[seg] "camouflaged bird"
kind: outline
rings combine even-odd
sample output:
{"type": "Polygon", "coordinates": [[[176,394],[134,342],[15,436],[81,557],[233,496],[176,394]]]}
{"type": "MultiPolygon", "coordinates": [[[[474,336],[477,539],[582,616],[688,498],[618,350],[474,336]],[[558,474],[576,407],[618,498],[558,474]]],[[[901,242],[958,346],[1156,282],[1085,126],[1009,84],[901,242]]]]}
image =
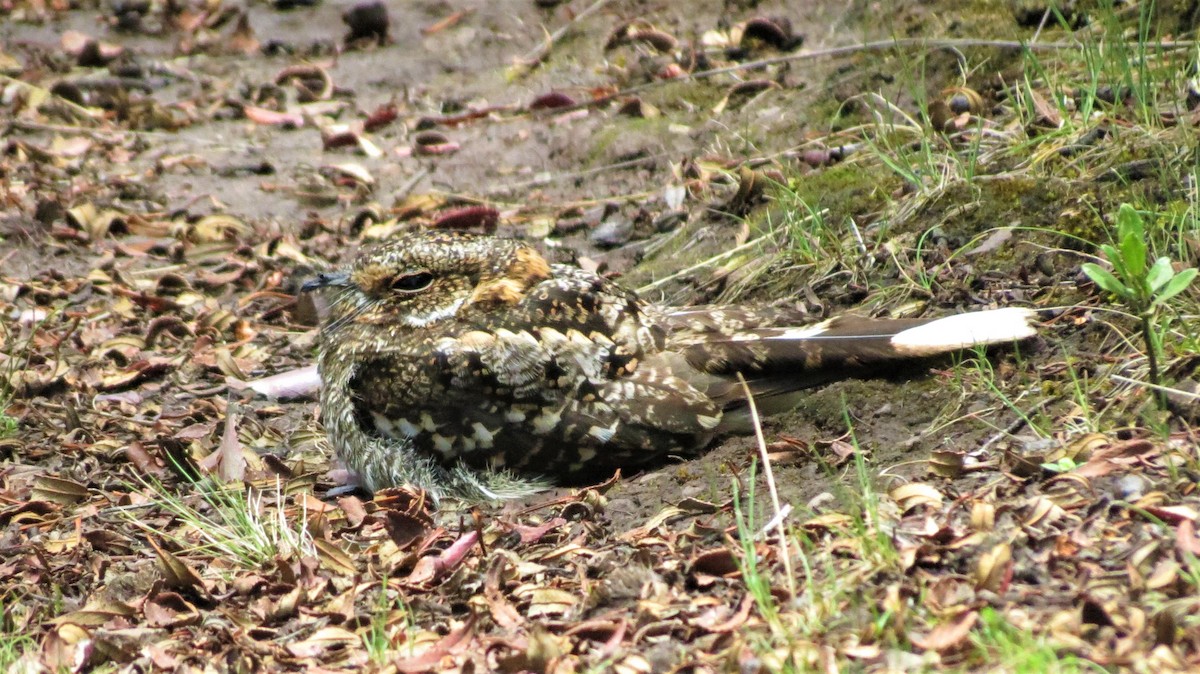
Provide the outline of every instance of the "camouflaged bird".
{"type": "Polygon", "coordinates": [[[845,316],[802,328],[800,311],[730,307],[673,308],[649,303],[614,282],[578,268],[548,263],[536,250],[518,241],[456,232],[425,231],[406,234],[360,254],[347,272],[320,275],[304,289],[331,288],[331,308],[320,334],[321,413],[335,451],[367,490],[406,484],[423,488],[436,498],[452,496],[468,500],[494,500],[526,494],[555,482],[593,480],[663,462],[666,457],[694,455],[720,433],[749,429],[741,372],[764,413],[791,407],[802,389],[897,362],[974,346],[1022,339],[1034,335],[1032,311],[1014,308],[968,313],[939,319],[883,320],[845,316]]]}

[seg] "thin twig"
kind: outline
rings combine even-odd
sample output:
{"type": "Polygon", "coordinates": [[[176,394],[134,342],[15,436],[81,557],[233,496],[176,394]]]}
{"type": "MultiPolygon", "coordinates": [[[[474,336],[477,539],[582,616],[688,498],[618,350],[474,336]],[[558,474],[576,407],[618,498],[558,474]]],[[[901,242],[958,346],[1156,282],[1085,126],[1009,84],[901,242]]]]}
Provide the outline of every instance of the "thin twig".
{"type": "Polygon", "coordinates": [[[561,40],[572,27],[600,9],[610,1],[608,0],[596,0],[594,3],[576,15],[569,21],[547,37],[543,44],[527,53],[522,61],[527,66],[537,65],[546,59],[557,42],[561,40]]]}
{"type": "Polygon", "coordinates": [[[1195,400],[1200,400],[1200,394],[1190,392],[1175,388],[1143,381],[1111,373],[1110,377],[1118,381],[1145,387],[1158,393],[1176,395],[1195,400]]]}
{"type": "Polygon", "coordinates": [[[754,397],[744,377],[739,371],[738,379],[745,393],[748,406],[766,481],[774,512],[774,516],[771,521],[775,526],[779,539],[780,552],[788,585],[789,592],[792,597],[796,597],[796,587],[787,542],[786,530],[783,525],[787,514],[781,505],[773,475],[772,467],[754,397]]]}

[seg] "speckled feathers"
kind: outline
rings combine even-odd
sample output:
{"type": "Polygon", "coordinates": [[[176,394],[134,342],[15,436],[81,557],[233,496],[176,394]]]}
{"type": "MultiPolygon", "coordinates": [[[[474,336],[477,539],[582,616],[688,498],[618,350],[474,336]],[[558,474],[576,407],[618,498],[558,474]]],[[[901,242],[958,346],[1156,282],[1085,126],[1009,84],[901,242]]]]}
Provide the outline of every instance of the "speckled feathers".
{"type": "MultiPolygon", "coordinates": [[[[504,498],[536,489],[539,478],[555,481],[602,479],[618,468],[635,469],[702,449],[715,434],[732,429],[745,399],[735,376],[742,372],[757,395],[781,396],[856,368],[939,351],[924,331],[904,355],[896,336],[931,321],[884,321],[844,318],[805,328],[796,312],[728,307],[675,309],[649,304],[613,282],[573,267],[549,264],[534,249],[516,241],[454,232],[417,232],[363,252],[345,274],[323,275],[315,285],[331,288],[331,312],[323,326],[320,361],[323,418],[337,453],[368,489],[410,483],[434,494],[474,499],[504,498]]],[[[1028,312],[995,319],[1002,328],[969,329],[985,321],[960,320],[971,343],[985,343],[1031,335],[1028,312]]]]}

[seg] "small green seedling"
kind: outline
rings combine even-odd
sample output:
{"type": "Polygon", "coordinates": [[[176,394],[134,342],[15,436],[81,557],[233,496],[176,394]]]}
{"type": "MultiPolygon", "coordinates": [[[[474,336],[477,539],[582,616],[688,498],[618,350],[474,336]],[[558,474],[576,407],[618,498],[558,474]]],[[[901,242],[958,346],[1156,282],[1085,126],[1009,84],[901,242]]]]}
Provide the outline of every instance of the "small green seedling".
{"type": "Polygon", "coordinates": [[[1111,272],[1094,263],[1083,263],[1082,270],[1096,285],[1120,299],[1138,316],[1146,345],[1150,379],[1160,407],[1166,409],[1166,397],[1161,387],[1159,367],[1162,345],[1162,331],[1158,315],[1165,302],[1185,290],[1198,273],[1196,268],[1188,268],[1176,273],[1170,260],[1167,256],[1158,257],[1152,264],[1148,264],[1148,248],[1143,220],[1139,213],[1128,203],[1120,205],[1117,217],[1117,245],[1103,244],[1099,247],[1113,267],[1111,272]]]}
{"type": "Polygon", "coordinates": [[[1041,467],[1046,470],[1053,473],[1067,473],[1079,466],[1071,457],[1063,457],[1053,462],[1042,463],[1041,467]]]}

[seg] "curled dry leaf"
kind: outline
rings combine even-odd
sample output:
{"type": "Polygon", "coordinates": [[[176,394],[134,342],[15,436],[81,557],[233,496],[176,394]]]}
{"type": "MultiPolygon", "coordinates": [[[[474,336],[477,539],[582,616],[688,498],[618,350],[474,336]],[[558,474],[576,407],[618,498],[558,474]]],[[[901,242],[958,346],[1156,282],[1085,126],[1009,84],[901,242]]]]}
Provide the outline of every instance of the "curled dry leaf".
{"type": "Polygon", "coordinates": [[[427,36],[436,34],[455,26],[467,17],[474,13],[475,9],[471,9],[459,10],[454,12],[442,19],[428,26],[421,28],[421,33],[427,36]]]}
{"type": "Polygon", "coordinates": [[[741,571],[736,557],[728,548],[718,548],[699,553],[693,560],[691,564],[691,573],[702,573],[714,576],[734,576],[741,571]]]}
{"type": "Polygon", "coordinates": [[[187,228],[187,238],[191,241],[197,243],[211,243],[235,241],[242,239],[251,233],[251,228],[242,219],[226,214],[216,214],[202,217],[187,228]]]}
{"type": "Polygon", "coordinates": [[[442,659],[448,655],[464,648],[472,642],[476,619],[474,614],[422,654],[414,657],[396,660],[391,663],[399,672],[416,674],[416,673],[441,670],[442,659]]]}
{"type": "Polygon", "coordinates": [[[493,232],[498,225],[500,214],[498,210],[489,206],[477,205],[442,212],[432,224],[433,227],[442,229],[463,230],[470,230],[477,229],[484,232],[493,232]]]}
{"type": "Polygon", "coordinates": [[[686,75],[687,71],[678,63],[673,62],[667,64],[654,75],[659,79],[666,80],[681,78],[686,75]]]}
{"type": "Polygon", "coordinates": [[[518,590],[515,594],[518,598],[527,601],[526,616],[531,619],[542,618],[550,616],[564,616],[573,613],[580,600],[574,593],[551,587],[530,587],[525,591],[518,590]]]}
{"type": "Polygon", "coordinates": [[[364,130],[368,132],[373,132],[379,129],[384,128],[397,119],[399,115],[399,109],[396,103],[390,102],[380,106],[370,113],[367,118],[363,123],[364,130]]]}
{"type": "Polygon", "coordinates": [[[982,532],[987,532],[992,531],[995,527],[995,523],[996,509],[994,504],[986,501],[978,501],[972,504],[971,517],[971,526],[975,531],[982,532]]]}
{"type": "Polygon", "coordinates": [[[532,111],[543,110],[552,110],[576,105],[577,101],[570,96],[561,92],[553,91],[548,93],[537,96],[527,105],[528,109],[532,111]]]}
{"type": "Polygon", "coordinates": [[[1059,520],[1067,515],[1066,511],[1049,498],[1045,496],[1038,496],[1033,498],[1028,514],[1023,523],[1026,526],[1031,526],[1049,524],[1059,520]]]}
{"type": "Polygon", "coordinates": [[[509,602],[501,588],[502,584],[507,577],[508,559],[504,554],[497,554],[493,556],[485,578],[484,587],[484,598],[487,603],[490,614],[497,624],[507,629],[517,628],[525,623],[524,619],[514,606],[509,602]]]}
{"type": "Polygon", "coordinates": [[[334,86],[332,79],[327,70],[319,65],[311,64],[296,65],[285,68],[276,74],[274,81],[277,85],[290,85],[297,90],[297,100],[302,103],[309,103],[322,100],[328,100],[332,97],[334,86]]]}
{"type": "Polygon", "coordinates": [[[1052,130],[1062,128],[1063,120],[1059,110],[1035,89],[1031,89],[1026,92],[1033,105],[1035,115],[1029,126],[1031,131],[1048,129],[1052,130]]]}
{"type": "Polygon", "coordinates": [[[352,557],[336,544],[316,537],[313,542],[322,566],[337,574],[344,576],[349,576],[355,573],[357,568],[352,557]]]}
{"type": "Polygon", "coordinates": [[[889,492],[889,496],[901,507],[902,511],[907,512],[919,506],[929,506],[936,509],[941,507],[943,500],[943,495],[938,490],[927,484],[921,483],[909,483],[897,487],[889,492]]]}
{"type": "Polygon", "coordinates": [[[1012,553],[1011,546],[1007,543],[1001,543],[980,555],[976,568],[975,575],[976,587],[994,592],[1001,593],[1011,580],[1012,568],[1012,553]]]}
{"type": "Polygon", "coordinates": [[[36,478],[31,496],[33,500],[44,501],[64,505],[69,505],[81,502],[87,498],[89,494],[87,487],[74,481],[49,475],[41,475],[36,478]]]}
{"type": "Polygon", "coordinates": [[[156,627],[176,628],[198,623],[202,618],[201,614],[197,607],[175,592],[165,590],[146,600],[142,608],[143,614],[149,626],[156,627]]]}
{"type": "Polygon", "coordinates": [[[279,112],[251,105],[243,105],[243,112],[245,117],[256,124],[280,126],[286,128],[298,128],[304,125],[304,119],[301,114],[293,113],[279,112]]]}
{"type": "Polygon", "coordinates": [[[1161,520],[1169,525],[1176,526],[1186,521],[1195,523],[1200,517],[1200,513],[1196,509],[1186,505],[1170,506],[1145,505],[1139,509],[1151,516],[1161,520]]]}
{"type": "Polygon", "coordinates": [[[769,18],[759,17],[748,21],[742,29],[739,46],[743,48],[752,48],[757,43],[765,44],[779,50],[788,51],[800,47],[803,41],[803,37],[794,35],[791,22],[788,18],[769,18]]]}
{"type": "Polygon", "coordinates": [[[234,401],[230,401],[226,409],[225,422],[221,440],[216,451],[211,454],[200,462],[200,467],[207,472],[216,476],[223,483],[240,483],[245,479],[246,461],[241,442],[238,436],[238,426],[240,419],[239,405],[234,401]]]}
{"type": "Polygon", "coordinates": [[[291,398],[314,395],[318,390],[321,384],[316,364],[281,373],[239,384],[269,398],[278,399],[291,398]]]}
{"type": "Polygon", "coordinates": [[[727,95],[731,97],[736,96],[749,96],[768,89],[777,89],[782,87],[778,83],[771,80],[763,79],[754,79],[737,83],[730,88],[727,95]]]}
{"type": "Polygon", "coordinates": [[[321,172],[327,175],[337,184],[346,184],[371,190],[376,184],[375,178],[365,166],[357,163],[342,163],[344,164],[325,165],[320,168],[321,172]]]}
{"type": "Polygon", "coordinates": [[[300,658],[319,658],[329,652],[342,652],[362,643],[358,635],[341,627],[327,626],[319,629],[307,638],[300,641],[288,644],[285,648],[292,656],[300,658]]]}
{"type": "Polygon", "coordinates": [[[89,240],[95,241],[103,239],[111,232],[124,231],[125,227],[123,219],[124,215],[118,211],[110,209],[100,210],[92,202],[86,202],[78,206],[68,209],[65,214],[68,224],[86,234],[89,240]]]}
{"type": "Polygon", "coordinates": [[[191,568],[188,564],[163,548],[151,537],[147,539],[154,551],[164,576],[167,587],[184,590],[189,589],[208,592],[204,582],[197,572],[191,568]]]}
{"type": "Polygon", "coordinates": [[[327,150],[345,147],[354,146],[358,144],[358,134],[353,126],[349,124],[337,124],[328,126],[321,128],[322,145],[323,149],[327,150]]]}
{"type": "Polygon", "coordinates": [[[460,149],[460,145],[452,141],[442,133],[435,131],[424,131],[414,135],[413,152],[418,155],[441,155],[452,154],[460,149]]]}
{"type": "Polygon", "coordinates": [[[652,119],[657,117],[661,114],[659,109],[637,97],[633,97],[621,103],[617,110],[617,114],[638,118],[652,119]]]}
{"type": "Polygon", "coordinates": [[[407,580],[410,584],[423,585],[434,582],[448,574],[464,560],[467,554],[479,541],[479,532],[471,531],[463,535],[441,553],[421,558],[407,580]]]}
{"type": "Polygon", "coordinates": [[[383,514],[384,518],[385,529],[399,550],[404,550],[430,535],[434,528],[433,522],[428,516],[424,517],[415,514],[393,510],[385,510],[383,514]]]}
{"type": "Polygon", "coordinates": [[[567,524],[567,520],[562,517],[555,517],[539,525],[533,526],[519,524],[508,524],[509,527],[520,536],[520,541],[522,545],[530,545],[538,542],[547,534],[555,530],[563,527],[567,524]]]}
{"type": "Polygon", "coordinates": [[[626,39],[628,43],[641,43],[646,44],[663,53],[669,53],[674,51],[678,45],[678,40],[673,36],[663,31],[655,29],[641,29],[629,33],[626,39]]]}
{"type": "Polygon", "coordinates": [[[940,477],[953,479],[962,475],[965,467],[966,454],[960,451],[946,450],[936,450],[930,453],[928,464],[930,472],[940,477]]]}
{"type": "Polygon", "coordinates": [[[923,650],[943,653],[957,648],[965,644],[968,636],[978,619],[978,613],[974,611],[969,611],[948,622],[941,623],[925,636],[909,635],[912,643],[923,650]]]}

